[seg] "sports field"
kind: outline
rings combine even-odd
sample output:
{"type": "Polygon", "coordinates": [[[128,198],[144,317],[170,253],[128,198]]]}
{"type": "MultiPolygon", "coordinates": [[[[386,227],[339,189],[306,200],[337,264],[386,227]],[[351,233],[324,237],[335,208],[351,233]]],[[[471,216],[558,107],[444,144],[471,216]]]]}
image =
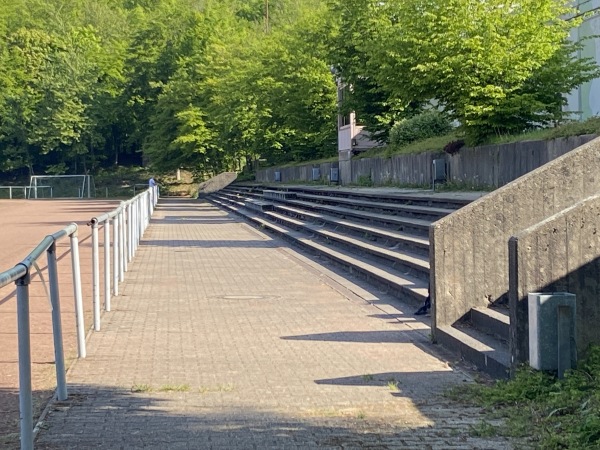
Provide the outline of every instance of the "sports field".
{"type": "MultiPolygon", "coordinates": [[[[87,224],[91,218],[114,209],[120,202],[105,200],[0,200],[0,272],[7,270],[23,260],[46,235],[56,232],[73,222],[79,225],[79,233],[83,302],[86,313],[86,330],[91,326],[92,290],[91,229],[87,224]]],[[[18,448],[19,421],[16,296],[15,286],[12,284],[0,289],[0,448],[18,448]]],[[[40,278],[37,274],[33,274],[30,292],[32,370],[34,397],[34,411],[39,414],[56,386],[50,304],[40,278]]],[[[76,356],[76,336],[70,248],[69,238],[64,238],[57,245],[64,346],[67,368],[76,356]]],[[[43,277],[47,281],[47,262],[45,255],[38,261],[43,277]]],[[[103,269],[103,252],[101,248],[99,268],[103,269]]],[[[103,244],[103,233],[99,233],[101,247],[103,244]]]]}

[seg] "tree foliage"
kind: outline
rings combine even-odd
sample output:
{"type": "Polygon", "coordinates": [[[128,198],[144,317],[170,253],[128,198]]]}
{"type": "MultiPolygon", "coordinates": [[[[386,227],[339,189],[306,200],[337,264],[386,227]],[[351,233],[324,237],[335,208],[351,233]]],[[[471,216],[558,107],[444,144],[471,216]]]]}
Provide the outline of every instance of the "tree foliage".
{"type": "MultiPolygon", "coordinates": [[[[367,25],[370,30],[349,36],[349,48],[362,59],[362,72],[355,73],[354,68],[348,70],[348,80],[353,83],[358,79],[368,80],[372,92],[384,93],[388,104],[395,102],[403,109],[425,104],[432,100],[462,124],[467,134],[477,141],[490,134],[520,131],[528,127],[562,119],[563,96],[575,86],[598,75],[597,68],[590,61],[571,58],[573,45],[567,40],[570,28],[577,25],[577,20],[564,20],[574,14],[568,0],[524,0],[517,2],[498,0],[475,1],[468,0],[353,0],[335,2],[340,9],[349,3],[353,12],[360,11],[367,15],[359,25],[349,25],[360,30],[367,25]]],[[[353,65],[347,56],[341,60],[341,76],[346,77],[345,65],[353,65]]]]}
{"type": "Polygon", "coordinates": [[[393,125],[434,105],[461,123],[466,133],[476,141],[491,133],[511,132],[561,121],[564,116],[564,94],[597,74],[590,61],[573,58],[578,46],[566,38],[576,20],[564,20],[572,14],[567,1],[545,0],[500,1],[448,0],[90,0],[0,0],[0,170],[13,173],[80,173],[119,163],[151,164],[164,171],[184,167],[202,174],[241,167],[259,158],[273,163],[308,160],[336,154],[336,114],[353,110],[370,131],[384,141],[393,125]],[[338,105],[336,80],[347,86],[348,96],[338,105]]]}

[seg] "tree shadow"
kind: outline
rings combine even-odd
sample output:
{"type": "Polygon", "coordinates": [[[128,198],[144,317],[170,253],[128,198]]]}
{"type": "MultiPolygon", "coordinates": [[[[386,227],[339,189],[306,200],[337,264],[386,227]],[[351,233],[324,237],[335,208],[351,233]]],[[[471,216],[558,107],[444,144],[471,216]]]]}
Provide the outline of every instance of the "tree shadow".
{"type": "MultiPolygon", "coordinates": [[[[511,448],[507,439],[496,437],[479,438],[471,435],[467,419],[471,413],[465,410],[460,418],[450,415],[451,409],[441,403],[423,404],[409,423],[401,423],[359,408],[329,408],[310,410],[274,410],[255,406],[226,404],[217,400],[219,393],[186,392],[182,393],[139,392],[111,387],[90,385],[91,386],[71,386],[68,401],[52,403],[37,435],[35,449],[43,450],[98,448],[115,449],[240,449],[373,449],[410,448],[415,449],[438,448],[477,448],[498,449],[511,448]]],[[[472,414],[474,424],[479,416],[472,414]]]]}
{"type": "MultiPolygon", "coordinates": [[[[20,448],[20,423],[19,419],[20,415],[19,406],[19,389],[0,388],[0,448],[4,450],[16,450],[20,448]]],[[[34,423],[37,421],[45,407],[51,398],[54,392],[50,390],[35,390],[32,397],[33,403],[34,423]]]]}

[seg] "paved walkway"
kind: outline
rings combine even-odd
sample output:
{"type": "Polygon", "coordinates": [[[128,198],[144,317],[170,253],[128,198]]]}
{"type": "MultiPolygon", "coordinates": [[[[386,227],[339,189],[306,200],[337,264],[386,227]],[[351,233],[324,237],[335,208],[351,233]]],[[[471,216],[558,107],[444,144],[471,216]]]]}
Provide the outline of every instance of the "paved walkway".
{"type": "Polygon", "coordinates": [[[35,442],[38,449],[406,449],[511,449],[507,441],[472,437],[472,429],[481,424],[480,411],[457,406],[439,395],[444,389],[471,379],[462,371],[454,370],[434,353],[439,350],[428,342],[428,326],[375,290],[367,291],[296,252],[285,244],[254,229],[209,204],[191,200],[162,200],[121,288],[122,295],[113,301],[113,311],[103,315],[102,330],[89,337],[87,359],[76,362],[69,372],[70,399],[51,405],[35,442]]]}

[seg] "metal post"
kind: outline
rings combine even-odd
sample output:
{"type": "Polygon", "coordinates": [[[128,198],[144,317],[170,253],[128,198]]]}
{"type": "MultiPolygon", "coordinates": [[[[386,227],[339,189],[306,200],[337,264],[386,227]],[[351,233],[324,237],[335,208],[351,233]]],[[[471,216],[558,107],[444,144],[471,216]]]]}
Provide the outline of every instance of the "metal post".
{"type": "Polygon", "coordinates": [[[92,271],[93,293],[93,316],[94,330],[99,332],[101,327],[100,318],[100,291],[99,268],[99,247],[98,226],[97,222],[94,218],[91,225],[92,227],[92,271]]]}
{"type": "Polygon", "coordinates": [[[17,293],[18,346],[19,388],[21,450],[33,450],[33,417],[32,394],[31,369],[30,330],[29,303],[29,288],[30,276],[28,272],[24,277],[16,281],[17,293]]]}
{"type": "Polygon", "coordinates": [[[110,219],[108,217],[104,223],[104,288],[105,310],[110,312],[110,302],[111,298],[110,287],[110,219]]]}
{"type": "Polygon", "coordinates": [[[56,246],[54,242],[47,251],[49,285],[50,291],[50,297],[52,308],[52,320],[55,358],[55,366],[57,382],[57,399],[62,402],[68,398],[66,379],[66,371],[64,357],[60,308],[59,287],[56,254],[56,246]]]}
{"type": "Polygon", "coordinates": [[[132,222],[133,214],[131,206],[131,204],[128,209],[128,225],[127,229],[128,235],[128,261],[132,261],[134,253],[133,248],[133,231],[132,222]]]}
{"type": "Polygon", "coordinates": [[[118,214],[113,217],[113,269],[113,292],[114,296],[119,296],[118,286],[119,288],[119,262],[118,257],[119,249],[119,225],[118,214]]]}
{"type": "Polygon", "coordinates": [[[123,209],[123,217],[122,221],[123,225],[123,266],[124,272],[128,272],[128,253],[129,239],[127,231],[129,225],[127,220],[128,216],[128,208],[123,209]]]}
{"type": "Polygon", "coordinates": [[[137,251],[139,239],[139,212],[137,206],[137,202],[133,210],[134,218],[133,226],[134,228],[134,253],[137,251]]]}
{"type": "Polygon", "coordinates": [[[70,235],[71,247],[71,252],[73,272],[73,283],[75,303],[76,322],[78,349],[78,358],[86,358],[85,330],[84,321],[84,314],[82,297],[81,282],[80,265],[78,239],[77,230],[70,235]]]}
{"type": "Polygon", "coordinates": [[[119,213],[118,217],[119,223],[119,234],[120,232],[119,241],[119,281],[122,282],[124,281],[124,234],[125,236],[124,229],[124,208],[122,208],[119,213]]]}

